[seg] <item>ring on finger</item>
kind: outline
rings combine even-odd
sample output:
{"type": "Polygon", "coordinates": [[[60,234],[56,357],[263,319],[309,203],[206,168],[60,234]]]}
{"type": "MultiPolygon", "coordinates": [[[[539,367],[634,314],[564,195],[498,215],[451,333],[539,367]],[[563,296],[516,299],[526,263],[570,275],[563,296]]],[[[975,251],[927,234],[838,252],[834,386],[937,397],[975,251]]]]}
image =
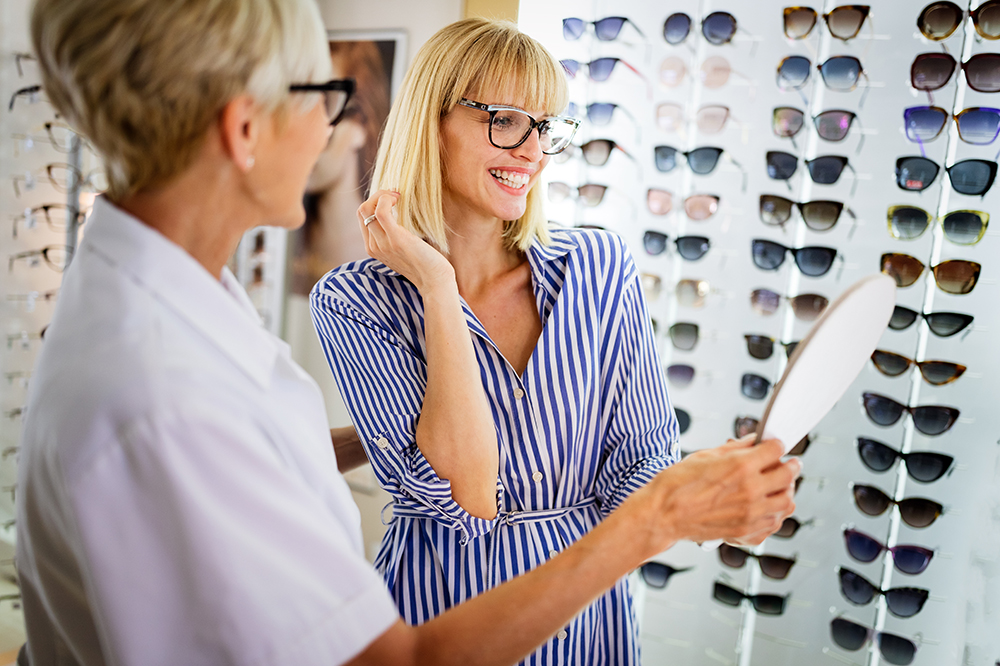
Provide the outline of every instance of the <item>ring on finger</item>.
{"type": "Polygon", "coordinates": [[[366,227],[376,218],[376,213],[371,215],[364,218],[363,222],[366,227]]]}

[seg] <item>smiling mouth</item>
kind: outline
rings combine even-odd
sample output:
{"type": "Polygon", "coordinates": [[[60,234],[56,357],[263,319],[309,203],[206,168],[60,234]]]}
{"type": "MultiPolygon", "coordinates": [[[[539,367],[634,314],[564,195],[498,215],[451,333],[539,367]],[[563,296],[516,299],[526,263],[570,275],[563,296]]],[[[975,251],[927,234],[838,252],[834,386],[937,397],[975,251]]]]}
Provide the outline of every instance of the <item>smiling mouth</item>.
{"type": "Polygon", "coordinates": [[[490,169],[489,172],[494,178],[502,184],[513,189],[522,189],[530,181],[530,176],[527,174],[496,169],[490,169]]]}

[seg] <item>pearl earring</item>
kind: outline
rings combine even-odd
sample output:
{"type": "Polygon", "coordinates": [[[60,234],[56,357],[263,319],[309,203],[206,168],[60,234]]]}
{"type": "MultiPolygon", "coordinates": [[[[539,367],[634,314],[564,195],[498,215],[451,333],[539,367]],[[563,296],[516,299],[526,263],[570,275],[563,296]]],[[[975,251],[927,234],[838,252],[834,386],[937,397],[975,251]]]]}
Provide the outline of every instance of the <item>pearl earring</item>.
{"type": "Polygon", "coordinates": [[[246,167],[248,170],[253,168],[253,167],[255,163],[255,159],[253,155],[247,157],[246,162],[246,167]]]}

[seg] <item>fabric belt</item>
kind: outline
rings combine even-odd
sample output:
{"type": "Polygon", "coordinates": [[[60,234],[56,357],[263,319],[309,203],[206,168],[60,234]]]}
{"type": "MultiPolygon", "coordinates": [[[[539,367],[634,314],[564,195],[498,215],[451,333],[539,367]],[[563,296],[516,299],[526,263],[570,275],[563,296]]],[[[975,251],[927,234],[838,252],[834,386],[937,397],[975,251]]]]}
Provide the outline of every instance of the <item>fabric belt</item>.
{"type": "MultiPolygon", "coordinates": [[[[506,512],[500,512],[498,524],[513,525],[525,523],[537,523],[544,522],[559,518],[575,511],[597,505],[597,498],[592,496],[567,507],[562,507],[540,510],[517,510],[506,512]]],[[[392,521],[386,522],[384,516],[385,511],[391,507],[393,520],[398,517],[419,518],[433,518],[428,509],[419,509],[411,505],[405,504],[396,500],[383,507],[380,518],[383,525],[389,525],[392,521]]]]}

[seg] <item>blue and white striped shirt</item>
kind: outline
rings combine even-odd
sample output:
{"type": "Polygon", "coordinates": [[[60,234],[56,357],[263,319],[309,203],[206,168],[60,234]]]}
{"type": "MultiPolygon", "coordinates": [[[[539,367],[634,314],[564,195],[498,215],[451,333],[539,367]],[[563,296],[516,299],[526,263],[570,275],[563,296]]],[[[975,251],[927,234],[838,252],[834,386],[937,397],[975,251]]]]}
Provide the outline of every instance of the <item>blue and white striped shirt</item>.
{"type": "MultiPolygon", "coordinates": [[[[492,521],[471,516],[452,499],[449,481],[439,478],[415,444],[415,432],[425,392],[427,374],[422,301],[414,285],[378,261],[368,260],[347,264],[328,273],[311,291],[311,311],[323,348],[380,483],[393,497],[392,518],[376,562],[407,623],[420,624],[451,607],[546,561],[585,534],[629,495],[678,459],[678,428],[668,397],[641,285],[631,256],[620,237],[597,230],[554,230],[551,245],[534,244],[528,252],[534,293],[543,330],[522,377],[502,356],[470,308],[462,302],[496,427],[501,456],[497,488],[499,515],[492,521]]],[[[637,632],[628,581],[624,578],[522,663],[536,665],[638,664],[637,632]]]]}

